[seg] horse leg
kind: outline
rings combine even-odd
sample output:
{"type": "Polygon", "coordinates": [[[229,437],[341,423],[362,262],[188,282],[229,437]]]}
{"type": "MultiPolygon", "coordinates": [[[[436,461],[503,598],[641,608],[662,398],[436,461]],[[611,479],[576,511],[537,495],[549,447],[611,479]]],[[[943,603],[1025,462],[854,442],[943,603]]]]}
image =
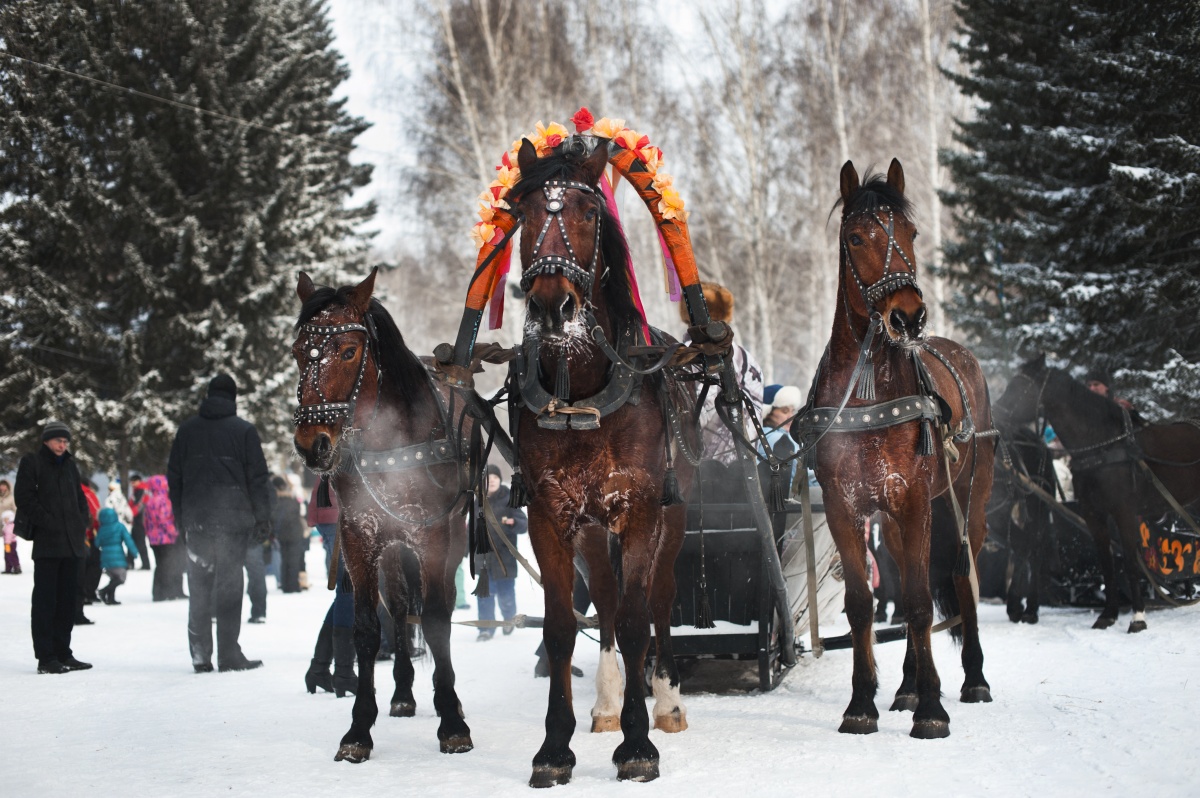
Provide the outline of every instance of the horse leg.
{"type": "Polygon", "coordinates": [[[1116,623],[1119,615],[1120,594],[1116,579],[1116,570],[1111,548],[1111,542],[1107,524],[1107,516],[1085,507],[1082,508],[1087,525],[1093,536],[1102,570],[1105,588],[1105,607],[1091,628],[1096,629],[1107,629],[1116,623]]]}
{"type": "Polygon", "coordinates": [[[390,615],[396,641],[393,669],[395,688],[390,704],[389,715],[393,717],[411,717],[415,715],[416,703],[412,689],[415,673],[410,657],[406,631],[406,623],[409,607],[408,592],[410,588],[404,573],[400,546],[394,545],[384,550],[381,566],[384,588],[383,599],[390,615]]]}
{"type": "MultiPolygon", "coordinates": [[[[1030,522],[1026,514],[1025,527],[1021,527],[1011,518],[1006,519],[1012,574],[1006,597],[1006,609],[1009,620],[1013,623],[1019,623],[1025,611],[1025,598],[1028,594],[1028,580],[1027,573],[1030,564],[1029,545],[1030,530],[1028,526],[1030,522]]],[[[1018,499],[1018,503],[1012,506],[1022,508],[1021,512],[1027,513],[1027,509],[1019,503],[1023,500],[1018,499]]]]}
{"type": "Polygon", "coordinates": [[[623,691],[622,676],[618,665],[615,647],[615,620],[617,609],[617,586],[609,548],[609,532],[601,526],[593,525],[584,530],[579,536],[581,552],[588,564],[590,596],[596,607],[600,625],[600,659],[595,678],[597,697],[591,712],[593,733],[620,731],[620,715],[623,691]]]}
{"type": "Polygon", "coordinates": [[[369,759],[373,746],[370,730],[378,715],[374,684],[375,661],[380,645],[380,624],[376,609],[379,597],[377,559],[369,554],[351,543],[353,535],[344,535],[343,549],[354,590],[355,615],[353,631],[358,665],[358,686],[352,711],[352,725],[341,741],[334,761],[347,760],[355,764],[369,759]]]}
{"type": "Polygon", "coordinates": [[[674,565],[682,545],[686,505],[677,505],[666,509],[659,531],[657,549],[655,553],[651,586],[650,605],[654,623],[656,650],[652,687],[655,700],[653,711],[655,729],[669,733],[681,732],[687,729],[686,708],[680,696],[681,681],[672,651],[670,618],[676,595],[674,565]]]}
{"type": "Polygon", "coordinates": [[[926,739],[949,736],[949,717],[941,703],[941,686],[932,655],[931,642],[931,630],[933,610],[929,579],[931,524],[931,514],[928,496],[910,495],[910,502],[905,518],[897,519],[902,529],[904,548],[904,569],[902,573],[902,588],[916,668],[917,704],[910,736],[926,739]]]}
{"type": "Polygon", "coordinates": [[[564,544],[559,530],[542,506],[532,505],[529,514],[530,539],[542,571],[546,615],[543,630],[543,640],[550,672],[549,700],[545,722],[546,738],[534,758],[530,785],[534,787],[549,787],[570,782],[576,758],[569,745],[576,725],[572,704],[571,675],[570,667],[577,631],[572,602],[574,579],[573,550],[564,544]]]}
{"type": "Polygon", "coordinates": [[[828,525],[841,558],[845,582],[845,611],[851,627],[854,655],[853,660],[852,697],[844,713],[839,733],[868,734],[878,731],[878,710],[875,704],[878,682],[873,651],[874,634],[871,590],[866,573],[866,547],[862,532],[862,517],[841,502],[828,502],[826,508],[828,525]]]}
{"type": "MultiPolygon", "coordinates": [[[[470,730],[464,719],[461,703],[455,691],[455,675],[452,664],[450,647],[451,617],[456,599],[451,564],[443,551],[432,551],[427,560],[440,563],[441,567],[428,570],[422,562],[421,580],[425,587],[422,606],[422,624],[428,647],[434,661],[433,685],[435,710],[440,719],[437,734],[441,753],[463,753],[474,749],[470,730]]],[[[403,659],[409,660],[408,636],[404,632],[403,659]]],[[[447,540],[450,532],[436,532],[430,537],[435,540],[447,540]]]]}
{"type": "Polygon", "coordinates": [[[616,622],[616,635],[623,657],[627,676],[621,722],[624,739],[612,754],[619,780],[650,781],[659,776],[659,752],[649,739],[649,719],[645,702],[645,659],[649,645],[651,620],[648,603],[651,572],[654,554],[652,537],[661,509],[655,496],[653,501],[643,499],[628,511],[622,527],[615,530],[620,536],[622,580],[616,622]]]}
{"type": "Polygon", "coordinates": [[[1130,591],[1133,615],[1127,633],[1138,633],[1147,629],[1145,617],[1145,597],[1142,589],[1143,579],[1138,560],[1142,555],[1137,538],[1137,521],[1132,503],[1127,499],[1120,504],[1114,514],[1122,545],[1124,563],[1130,591]]]}
{"type": "MultiPolygon", "coordinates": [[[[906,652],[904,661],[902,682],[888,711],[915,711],[917,705],[916,656],[911,635],[906,636],[906,652]]],[[[881,534],[888,552],[896,552],[899,556],[891,555],[898,571],[903,572],[904,566],[904,551],[898,525],[890,515],[884,513],[881,517],[881,534]]],[[[897,614],[901,613],[901,600],[898,596],[895,605],[897,614]]]]}
{"type": "MultiPolygon", "coordinates": [[[[965,677],[960,693],[960,701],[966,703],[992,702],[990,687],[983,673],[984,657],[979,637],[978,608],[969,577],[953,577],[962,627],[961,659],[965,677]]],[[[986,512],[986,505],[990,497],[991,475],[982,464],[973,485],[963,485],[959,492],[960,502],[968,502],[966,523],[973,568],[977,571],[978,558],[988,534],[986,512]]],[[[1023,546],[1023,573],[1029,572],[1029,541],[1032,531],[1026,518],[1026,529],[1021,531],[1025,542],[1023,546]]],[[[994,457],[989,451],[985,463],[994,463],[994,457]]],[[[977,447],[973,456],[979,457],[980,453],[977,447]]]]}
{"type": "Polygon", "coordinates": [[[1044,507],[1033,506],[1032,500],[1027,500],[1027,507],[1034,507],[1029,514],[1030,520],[1026,523],[1031,540],[1029,559],[1029,583],[1024,613],[1021,618],[1022,623],[1037,624],[1039,619],[1040,599],[1040,586],[1044,565],[1048,523],[1048,510],[1044,507]]]}

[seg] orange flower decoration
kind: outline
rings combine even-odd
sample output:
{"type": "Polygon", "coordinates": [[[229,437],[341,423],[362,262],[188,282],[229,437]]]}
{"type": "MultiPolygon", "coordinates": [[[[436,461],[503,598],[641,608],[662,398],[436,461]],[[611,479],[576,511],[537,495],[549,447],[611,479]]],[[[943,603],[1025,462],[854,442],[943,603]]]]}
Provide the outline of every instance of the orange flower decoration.
{"type": "Polygon", "coordinates": [[[593,125],[592,129],[592,133],[598,136],[611,139],[615,139],[618,133],[625,129],[625,120],[619,119],[602,118],[593,125]]]}

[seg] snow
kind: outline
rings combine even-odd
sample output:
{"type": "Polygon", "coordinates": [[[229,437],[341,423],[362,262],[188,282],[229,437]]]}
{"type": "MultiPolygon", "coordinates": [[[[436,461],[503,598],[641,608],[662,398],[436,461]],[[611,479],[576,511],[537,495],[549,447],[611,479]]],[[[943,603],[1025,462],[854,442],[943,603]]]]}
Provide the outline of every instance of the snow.
{"type": "MultiPolygon", "coordinates": [[[[241,673],[195,675],[190,666],[186,641],[186,601],[151,603],[149,571],[131,571],[114,607],[95,605],[86,610],[96,625],[75,629],[74,650],[95,669],[58,676],[37,675],[29,638],[29,593],[32,583],[28,544],[22,544],[25,574],[0,577],[0,690],[3,696],[5,796],[76,795],[99,791],[127,797],[409,793],[434,797],[529,796],[530,761],[542,740],[548,681],[531,677],[540,630],[524,629],[477,644],[474,628],[455,626],[452,639],[459,692],[476,750],[455,756],[438,754],[428,658],[417,662],[417,717],[389,718],[390,662],[376,669],[381,711],[371,761],[358,765],[332,761],[339,740],[350,724],[351,700],[305,693],[303,683],[315,636],[332,596],[320,585],[302,594],[281,594],[270,579],[267,624],[242,626],[241,641],[247,655],[265,660],[263,669],[241,673]]],[[[904,648],[896,643],[879,645],[881,732],[861,738],[835,732],[850,692],[851,652],[832,650],[816,661],[807,655],[774,692],[684,693],[689,729],[681,734],[650,733],[662,756],[661,779],[646,785],[618,784],[610,757],[621,736],[588,733],[600,647],[580,635],[575,660],[587,676],[574,684],[577,764],[572,784],[554,789],[554,795],[803,795],[998,795],[1193,795],[1200,765],[1194,754],[1200,645],[1200,607],[1150,613],[1148,633],[1125,635],[1126,615],[1113,630],[1092,631],[1090,610],[1043,609],[1040,625],[1011,625],[998,605],[982,607],[982,637],[995,703],[967,706],[956,701],[962,673],[949,637],[936,635],[935,652],[952,721],[950,739],[920,742],[907,737],[912,715],[886,712],[899,681],[904,648]]],[[[518,612],[541,616],[540,598],[530,578],[518,579],[518,612]]],[[[322,554],[314,547],[307,559],[315,583],[322,554]]],[[[845,623],[827,618],[823,634],[837,634],[845,623]]],[[[474,619],[473,609],[455,612],[456,621],[474,619]]]]}

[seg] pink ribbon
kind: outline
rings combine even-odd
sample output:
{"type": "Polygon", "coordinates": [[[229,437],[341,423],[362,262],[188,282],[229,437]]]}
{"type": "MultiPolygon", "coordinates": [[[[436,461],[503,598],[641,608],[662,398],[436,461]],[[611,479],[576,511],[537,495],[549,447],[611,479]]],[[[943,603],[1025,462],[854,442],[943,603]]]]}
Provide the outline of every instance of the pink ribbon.
{"type": "Polygon", "coordinates": [[[663,256],[664,277],[667,291],[672,302],[679,302],[682,298],[681,285],[673,259],[668,245],[660,231],[658,231],[658,238],[663,256]]]}
{"type": "MultiPolygon", "coordinates": [[[[632,300],[639,314],[643,329],[644,339],[648,344],[650,340],[649,328],[646,318],[646,314],[642,302],[635,272],[631,260],[627,257],[625,265],[629,280],[632,300]]],[[[621,227],[618,210],[613,190],[606,173],[601,176],[600,186],[610,214],[620,230],[621,227]]]]}
{"type": "MultiPolygon", "coordinates": [[[[497,256],[498,260],[497,268],[498,272],[495,287],[489,305],[489,330],[494,330],[500,328],[503,322],[504,302],[506,290],[507,278],[511,263],[512,247],[512,238],[497,256]]],[[[498,229],[497,234],[501,234],[498,229]]]]}

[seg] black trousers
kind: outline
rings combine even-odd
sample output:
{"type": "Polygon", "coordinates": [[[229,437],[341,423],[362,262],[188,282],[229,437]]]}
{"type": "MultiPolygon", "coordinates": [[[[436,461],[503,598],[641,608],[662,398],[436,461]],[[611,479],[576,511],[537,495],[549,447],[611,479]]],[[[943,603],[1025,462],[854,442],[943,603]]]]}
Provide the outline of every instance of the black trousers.
{"type": "Polygon", "coordinates": [[[212,628],[214,616],[216,620],[216,649],[218,664],[233,665],[239,662],[243,657],[238,640],[241,622],[243,579],[243,565],[246,555],[245,537],[229,536],[220,538],[212,548],[211,560],[199,560],[191,551],[187,552],[187,569],[189,589],[189,610],[188,635],[193,665],[211,664],[214,650],[212,628]]]}
{"type": "Polygon", "coordinates": [[[34,584],[32,596],[31,627],[35,655],[38,661],[72,656],[71,639],[74,624],[83,558],[64,557],[60,558],[39,558],[34,560],[34,584]]]}
{"type": "Polygon", "coordinates": [[[280,571],[280,582],[282,591],[287,593],[300,592],[299,572],[305,570],[304,557],[308,542],[307,538],[302,541],[288,542],[280,541],[280,552],[281,558],[280,571]]]}
{"type": "Polygon", "coordinates": [[[153,545],[155,564],[152,587],[152,600],[157,601],[184,598],[183,579],[187,556],[183,542],[177,541],[174,543],[153,545]]]}

